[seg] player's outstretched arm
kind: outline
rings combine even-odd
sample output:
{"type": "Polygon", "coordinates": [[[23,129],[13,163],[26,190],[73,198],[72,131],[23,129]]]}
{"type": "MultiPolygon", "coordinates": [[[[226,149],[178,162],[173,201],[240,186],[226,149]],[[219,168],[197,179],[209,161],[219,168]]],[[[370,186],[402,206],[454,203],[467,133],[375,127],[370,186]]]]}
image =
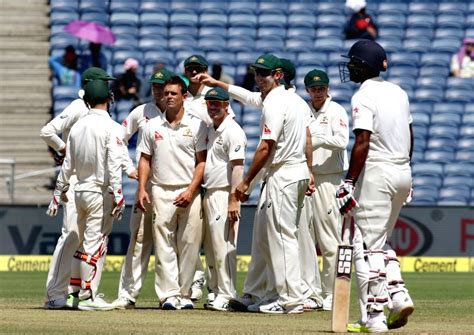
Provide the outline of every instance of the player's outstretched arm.
{"type": "Polygon", "coordinates": [[[142,152],[140,158],[138,166],[138,180],[139,182],[137,198],[137,204],[138,208],[145,212],[146,212],[145,204],[150,204],[151,202],[148,194],[146,191],[146,185],[148,181],[151,169],[151,162],[152,156],[142,152]]]}

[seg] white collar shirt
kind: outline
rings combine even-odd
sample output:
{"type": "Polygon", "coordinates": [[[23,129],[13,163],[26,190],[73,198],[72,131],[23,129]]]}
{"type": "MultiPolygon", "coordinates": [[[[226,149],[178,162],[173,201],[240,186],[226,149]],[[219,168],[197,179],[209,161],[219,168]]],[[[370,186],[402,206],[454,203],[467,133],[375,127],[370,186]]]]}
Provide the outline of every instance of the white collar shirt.
{"type": "Polygon", "coordinates": [[[353,130],[359,129],[371,131],[370,142],[370,148],[366,162],[387,162],[399,164],[404,164],[409,162],[410,141],[410,133],[409,126],[412,121],[409,105],[409,101],[406,92],[397,85],[394,84],[377,77],[365,81],[354,95],[351,102],[352,106],[353,130]]]}
{"type": "Polygon", "coordinates": [[[152,156],[152,170],[151,183],[155,185],[172,186],[185,186],[190,184],[194,175],[196,160],[196,154],[206,150],[207,125],[200,119],[186,111],[180,123],[173,128],[166,118],[166,114],[161,118],[155,118],[149,121],[144,131],[138,146],[138,151],[152,156]]]}
{"type": "Polygon", "coordinates": [[[348,116],[344,108],[336,102],[332,101],[332,97],[329,94],[324,104],[319,110],[315,110],[310,100],[309,105],[312,112],[312,116],[309,128],[310,129],[313,149],[312,171],[316,174],[331,174],[340,173],[348,169],[348,162],[347,147],[349,139],[348,116]]]}
{"type": "Polygon", "coordinates": [[[231,185],[231,178],[232,168],[231,161],[236,160],[245,160],[246,137],[242,128],[228,115],[219,126],[216,130],[213,125],[209,127],[208,132],[207,155],[204,174],[204,187],[209,189],[226,187],[231,185]]]}

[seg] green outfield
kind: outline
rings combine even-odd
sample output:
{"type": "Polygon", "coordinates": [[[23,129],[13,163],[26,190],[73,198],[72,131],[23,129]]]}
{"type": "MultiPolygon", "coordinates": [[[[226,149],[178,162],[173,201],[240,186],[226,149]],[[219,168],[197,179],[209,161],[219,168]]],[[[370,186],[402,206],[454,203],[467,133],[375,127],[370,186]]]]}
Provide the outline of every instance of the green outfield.
{"type": "MultiPolygon", "coordinates": [[[[152,273],[150,273],[144,289],[139,299],[135,310],[102,312],[58,311],[46,311],[42,309],[46,272],[0,272],[0,333],[49,333],[69,333],[127,334],[138,333],[197,334],[269,334],[326,333],[330,331],[330,312],[313,312],[300,315],[269,315],[244,313],[214,312],[203,310],[202,304],[197,304],[195,311],[163,311],[159,309],[153,287],[152,273]]],[[[394,332],[410,334],[445,334],[449,333],[466,334],[474,334],[474,273],[406,273],[404,279],[408,283],[416,308],[407,326],[394,332]]],[[[105,272],[103,276],[101,290],[108,302],[115,298],[118,284],[119,272],[105,272]]],[[[356,307],[355,290],[352,294],[351,319],[355,320],[358,316],[356,307]]],[[[245,274],[240,272],[238,282],[241,289],[245,274]]]]}

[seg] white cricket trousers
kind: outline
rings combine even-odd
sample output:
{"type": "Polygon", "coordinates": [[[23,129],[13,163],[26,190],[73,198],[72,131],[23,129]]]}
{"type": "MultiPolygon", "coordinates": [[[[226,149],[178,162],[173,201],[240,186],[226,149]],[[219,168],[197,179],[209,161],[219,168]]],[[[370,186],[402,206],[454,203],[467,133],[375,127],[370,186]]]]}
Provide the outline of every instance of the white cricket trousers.
{"type": "Polygon", "coordinates": [[[315,175],[314,210],[314,227],[315,237],[321,251],[323,259],[322,282],[322,293],[324,298],[332,295],[335,275],[335,267],[337,256],[337,248],[340,243],[341,245],[342,217],[338,210],[335,196],[337,189],[341,182],[343,177],[342,173],[335,174],[321,174],[315,175]]]}
{"type": "Polygon", "coordinates": [[[70,185],[66,195],[69,201],[63,204],[63,218],[61,231],[61,235],[58,240],[52,258],[48,273],[46,285],[46,294],[47,300],[54,300],[67,297],[68,291],[68,287],[71,276],[71,268],[73,261],[73,256],[79,245],[79,239],[77,221],[77,214],[75,202],[74,187],[77,182],[76,176],[70,177],[70,185]]]}
{"type": "Polygon", "coordinates": [[[79,234],[81,241],[80,245],[74,256],[74,262],[79,265],[79,273],[76,272],[76,267],[73,267],[71,282],[75,280],[80,280],[81,286],[78,297],[82,300],[90,298],[95,298],[97,294],[107,250],[108,236],[112,230],[113,219],[112,212],[114,204],[114,195],[106,191],[103,193],[84,191],[74,193],[78,218],[77,219],[79,234]]]}
{"type": "Polygon", "coordinates": [[[267,178],[266,189],[267,205],[265,209],[265,224],[269,247],[267,250],[261,249],[264,258],[269,268],[269,277],[274,278],[276,291],[278,295],[278,302],[288,311],[303,305],[299,251],[297,236],[298,224],[305,195],[308,185],[308,179],[293,181],[296,172],[302,169],[297,166],[282,166],[270,170],[267,178]]]}
{"type": "Polygon", "coordinates": [[[193,200],[186,208],[180,208],[172,205],[178,195],[186,190],[186,186],[164,186],[152,185],[153,209],[153,227],[155,254],[155,269],[156,273],[155,290],[161,302],[172,296],[189,296],[202,239],[202,225],[201,198],[198,191],[193,200]]]}
{"type": "Polygon", "coordinates": [[[146,213],[136,207],[136,205],[133,206],[129,225],[130,227],[130,240],[127,252],[121,272],[118,291],[118,297],[124,297],[135,302],[141,290],[147,274],[149,261],[153,247],[152,219],[153,215],[153,209],[151,204],[145,204],[146,213]]]}
{"type": "Polygon", "coordinates": [[[314,209],[314,193],[310,196],[305,196],[298,226],[297,236],[299,248],[299,254],[301,273],[303,299],[310,298],[321,304],[323,300],[320,274],[318,264],[318,259],[314,237],[313,227],[315,218],[313,217],[314,209]]]}
{"type": "MultiPolygon", "coordinates": [[[[397,273],[387,274],[386,266],[387,256],[387,248],[386,243],[395,225],[402,207],[411,188],[411,170],[409,164],[378,163],[366,162],[364,171],[356,186],[356,197],[360,207],[356,212],[354,217],[361,234],[361,240],[364,247],[364,252],[355,252],[355,264],[360,293],[360,304],[362,315],[367,311],[383,311],[383,306],[389,302],[386,281],[386,277],[393,277],[397,273]]],[[[390,257],[395,253],[391,251],[390,257]]]]}
{"type": "Polygon", "coordinates": [[[203,201],[203,205],[206,229],[205,247],[206,259],[210,255],[212,262],[207,262],[209,265],[210,276],[216,283],[216,287],[211,287],[212,292],[227,299],[235,298],[236,294],[236,268],[237,264],[236,255],[236,248],[237,236],[234,227],[234,223],[231,227],[228,217],[228,208],[230,192],[230,187],[215,189],[207,189],[203,201]]]}

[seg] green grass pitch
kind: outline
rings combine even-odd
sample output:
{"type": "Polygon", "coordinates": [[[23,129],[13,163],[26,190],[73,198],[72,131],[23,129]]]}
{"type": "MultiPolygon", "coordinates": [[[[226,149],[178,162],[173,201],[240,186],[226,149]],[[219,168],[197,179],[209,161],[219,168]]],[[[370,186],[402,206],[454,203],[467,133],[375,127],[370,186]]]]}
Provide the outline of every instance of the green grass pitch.
{"type": "MultiPolygon", "coordinates": [[[[203,309],[202,303],[198,303],[193,311],[163,311],[159,309],[153,286],[153,273],[149,274],[135,310],[100,312],[86,312],[62,310],[52,311],[42,309],[46,272],[0,272],[0,333],[55,334],[83,334],[87,333],[108,334],[156,334],[160,333],[173,334],[278,334],[323,333],[330,332],[330,312],[310,312],[299,315],[272,315],[208,311],[203,309]]],[[[474,273],[406,273],[404,277],[415,303],[415,311],[406,327],[394,331],[394,333],[417,334],[474,334],[474,273]]],[[[112,301],[116,296],[119,276],[119,272],[104,272],[100,291],[104,293],[107,301],[112,301]]],[[[351,305],[351,320],[357,320],[356,293],[353,286],[351,305]]],[[[240,291],[246,274],[239,273],[238,283],[240,291]]]]}

